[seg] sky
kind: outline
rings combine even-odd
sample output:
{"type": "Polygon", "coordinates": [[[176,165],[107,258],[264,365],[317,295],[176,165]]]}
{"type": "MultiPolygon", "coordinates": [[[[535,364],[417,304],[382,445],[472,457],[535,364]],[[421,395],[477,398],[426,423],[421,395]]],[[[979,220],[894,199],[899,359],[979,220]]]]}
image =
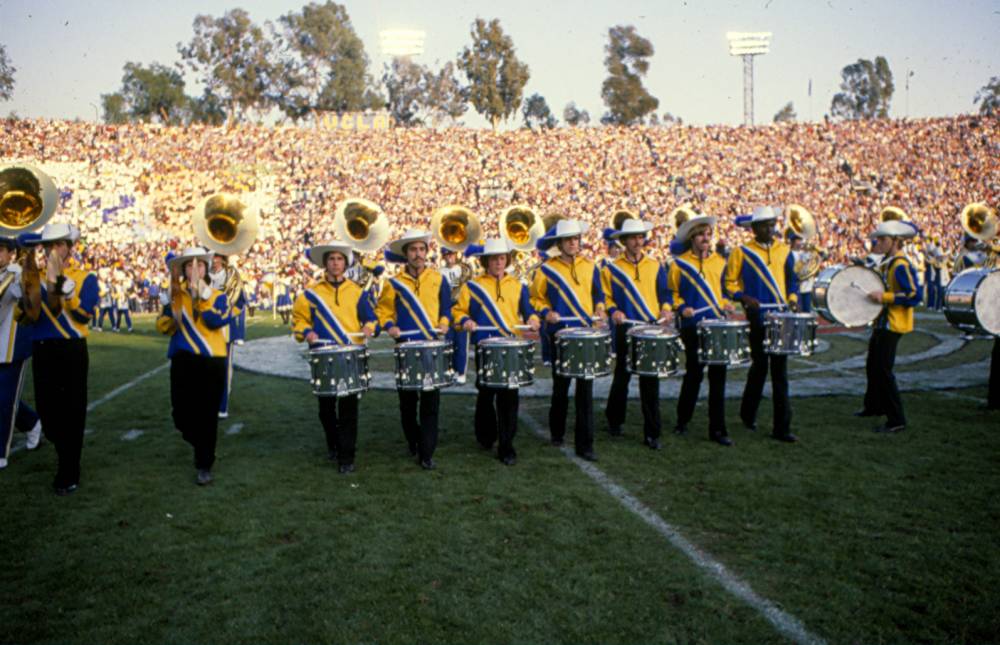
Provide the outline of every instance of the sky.
{"type": "MultiPolygon", "coordinates": [[[[795,0],[657,0],[547,0],[430,0],[423,2],[396,0],[344,0],[345,7],[379,77],[386,59],[379,50],[378,33],[387,28],[414,28],[426,31],[425,53],[415,60],[433,67],[454,59],[470,39],[470,26],[475,18],[498,19],[532,74],[523,95],[542,94],[558,118],[571,100],[597,120],[606,110],[599,92],[606,73],[603,61],[609,27],[632,24],[656,49],[644,85],[660,102],[658,114],[669,112],[694,125],[742,123],[742,63],[728,54],[727,31],[772,31],[771,52],[755,59],[755,122],[766,123],[791,100],[800,120],[822,120],[840,83],[840,69],[860,58],[887,57],[897,86],[891,108],[892,117],[929,117],[973,112],[975,92],[1000,72],[1000,0],[795,0]]],[[[97,119],[102,94],[118,91],[125,62],[173,64],[180,59],[176,45],[191,40],[193,19],[199,14],[217,16],[234,7],[244,8],[258,24],[301,9],[305,1],[172,0],[167,2],[142,0],[0,0],[0,39],[16,71],[14,96],[0,106],[0,114],[15,113],[21,117],[97,119]]],[[[462,120],[472,127],[484,127],[486,122],[471,110],[462,120]]],[[[188,73],[188,95],[200,94],[195,78],[188,73]]]]}

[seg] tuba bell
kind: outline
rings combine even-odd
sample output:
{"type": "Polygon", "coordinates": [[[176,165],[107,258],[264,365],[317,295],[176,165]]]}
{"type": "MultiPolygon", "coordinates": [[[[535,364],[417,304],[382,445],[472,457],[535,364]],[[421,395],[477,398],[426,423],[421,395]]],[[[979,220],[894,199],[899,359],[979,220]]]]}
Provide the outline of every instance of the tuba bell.
{"type": "Polygon", "coordinates": [[[879,218],[880,222],[883,222],[895,220],[909,222],[910,218],[901,208],[894,206],[887,206],[881,212],[879,218]]]}
{"type": "Polygon", "coordinates": [[[698,215],[693,206],[689,203],[685,203],[672,211],[668,217],[668,222],[674,226],[675,235],[678,229],[687,221],[698,216],[698,215]]]}
{"type": "Polygon", "coordinates": [[[15,164],[0,167],[0,235],[15,237],[20,234],[40,229],[52,218],[58,204],[58,193],[52,178],[33,166],[24,164],[15,164]]]}
{"type": "Polygon", "coordinates": [[[638,215],[631,211],[626,209],[617,209],[612,215],[609,220],[609,227],[617,231],[621,229],[625,221],[629,219],[639,219],[638,215]]]}
{"type": "Polygon", "coordinates": [[[527,251],[533,249],[537,240],[546,232],[541,218],[528,206],[520,205],[509,207],[501,216],[499,221],[500,237],[506,241],[515,249],[521,251],[527,251]]]}
{"type": "Polygon", "coordinates": [[[482,234],[481,225],[478,216],[468,208],[460,205],[449,205],[437,209],[432,216],[431,229],[433,236],[441,246],[462,253],[469,245],[478,243],[482,234]]]}
{"type": "Polygon", "coordinates": [[[388,218],[380,207],[373,202],[360,198],[349,198],[338,203],[334,217],[334,229],[336,237],[349,243],[357,250],[363,252],[375,251],[385,245],[390,235],[388,218]]]}
{"type": "Polygon", "coordinates": [[[960,217],[961,226],[967,234],[982,242],[989,242],[996,238],[998,233],[998,218],[995,210],[983,203],[976,202],[966,205],[961,212],[960,217]]]}
{"type": "Polygon", "coordinates": [[[225,281],[223,289],[232,308],[243,289],[242,277],[229,256],[237,255],[249,249],[255,241],[259,231],[259,223],[256,207],[249,206],[236,196],[223,193],[217,193],[207,198],[194,216],[194,231],[196,237],[202,245],[217,254],[228,257],[225,281]]]}
{"type": "Polygon", "coordinates": [[[790,230],[798,236],[802,238],[804,242],[808,242],[817,235],[818,229],[816,220],[810,212],[802,206],[795,204],[791,204],[785,210],[787,230],[790,230]]]}

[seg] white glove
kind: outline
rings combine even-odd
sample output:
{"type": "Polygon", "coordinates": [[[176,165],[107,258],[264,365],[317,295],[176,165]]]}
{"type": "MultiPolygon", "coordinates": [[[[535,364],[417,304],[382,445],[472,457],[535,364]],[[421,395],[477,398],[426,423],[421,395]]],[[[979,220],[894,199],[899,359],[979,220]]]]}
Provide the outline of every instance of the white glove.
{"type": "Polygon", "coordinates": [[[74,293],[76,285],[75,281],[67,277],[64,281],[61,295],[64,297],[72,297],[74,293]]]}
{"type": "Polygon", "coordinates": [[[10,263],[5,267],[5,271],[11,273],[15,274],[19,278],[22,272],[22,267],[15,263],[10,263]]]}

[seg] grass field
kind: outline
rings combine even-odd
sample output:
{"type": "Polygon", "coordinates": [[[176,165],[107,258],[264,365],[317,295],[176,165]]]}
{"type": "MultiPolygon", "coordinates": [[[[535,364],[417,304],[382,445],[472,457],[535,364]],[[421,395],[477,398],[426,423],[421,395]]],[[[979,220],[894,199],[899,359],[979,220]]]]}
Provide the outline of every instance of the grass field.
{"type": "MultiPolygon", "coordinates": [[[[789,640],[757,611],[734,596],[534,432],[546,420],[546,399],[523,399],[517,466],[508,469],[477,447],[472,432],[472,396],[444,395],[437,471],[424,472],[406,455],[394,392],[372,392],[363,396],[357,473],[343,477],[328,463],[314,399],[305,382],[237,372],[230,420],[221,421],[215,484],[196,488],[191,453],[170,422],[167,371],[161,371],[89,413],[81,489],[66,499],[51,494],[55,451],[17,452],[0,478],[5,514],[0,543],[8,557],[0,573],[0,642],[120,643],[255,642],[595,642],[763,643],[789,640]]],[[[735,447],[727,450],[708,442],[703,404],[687,438],[666,434],[661,453],[642,448],[638,402],[631,403],[625,438],[597,437],[600,470],[760,594],[799,620],[811,634],[830,643],[996,642],[1000,633],[1000,561],[996,538],[1000,520],[1000,417],[977,409],[986,388],[904,394],[910,425],[901,436],[877,435],[851,415],[859,397],[793,399],[798,445],[784,445],[738,427],[735,400],[726,404],[735,447]]],[[[165,343],[142,318],[135,334],[94,334],[91,338],[90,401],[164,363],[165,343]]],[[[863,342],[831,335],[831,351],[812,357],[821,364],[864,352],[863,342]]],[[[250,329],[251,338],[284,332],[273,324],[257,322],[250,329]]],[[[985,342],[960,349],[967,361],[987,355],[985,342]]],[[[665,428],[672,428],[675,401],[663,402],[665,428]]],[[[764,403],[760,427],[769,428],[770,405],[764,403]]],[[[729,388],[742,389],[742,372],[731,375],[729,388]]],[[[926,329],[947,329],[931,320],[926,329]]]]}

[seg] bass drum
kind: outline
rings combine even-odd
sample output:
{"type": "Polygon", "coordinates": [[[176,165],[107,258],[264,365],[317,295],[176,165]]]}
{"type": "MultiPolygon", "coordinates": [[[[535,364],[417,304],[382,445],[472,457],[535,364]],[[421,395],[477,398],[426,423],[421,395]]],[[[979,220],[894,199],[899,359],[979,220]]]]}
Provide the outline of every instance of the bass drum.
{"type": "Polygon", "coordinates": [[[984,269],[969,269],[955,276],[946,288],[944,299],[944,314],[948,322],[955,327],[970,334],[1000,336],[1000,271],[984,269]]]}
{"type": "Polygon", "coordinates": [[[882,305],[869,300],[866,295],[873,291],[881,291],[885,289],[883,280],[877,272],[867,267],[836,265],[825,269],[818,274],[813,289],[813,301],[815,310],[829,322],[846,327],[861,327],[872,323],[882,311],[882,305]]]}

